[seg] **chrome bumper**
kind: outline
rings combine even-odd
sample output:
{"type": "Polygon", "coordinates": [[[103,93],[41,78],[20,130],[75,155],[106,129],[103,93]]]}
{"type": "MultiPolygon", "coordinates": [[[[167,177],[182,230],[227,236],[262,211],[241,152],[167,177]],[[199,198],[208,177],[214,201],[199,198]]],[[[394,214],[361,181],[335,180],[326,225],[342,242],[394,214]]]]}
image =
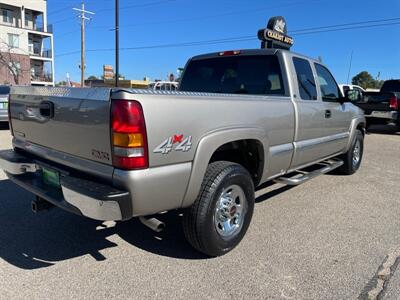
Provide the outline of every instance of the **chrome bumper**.
{"type": "Polygon", "coordinates": [[[367,118],[375,118],[384,119],[390,121],[390,120],[395,121],[399,118],[398,112],[396,111],[371,111],[371,113],[367,115],[364,116],[367,118]]]}
{"type": "Polygon", "coordinates": [[[48,167],[45,163],[31,159],[12,150],[0,151],[0,167],[13,182],[36,195],[53,204],[65,210],[97,220],[125,220],[132,217],[132,205],[131,196],[129,192],[117,189],[112,186],[75,176],[63,171],[60,172],[60,189],[46,184],[42,179],[42,170],[43,166],[48,167]]]}

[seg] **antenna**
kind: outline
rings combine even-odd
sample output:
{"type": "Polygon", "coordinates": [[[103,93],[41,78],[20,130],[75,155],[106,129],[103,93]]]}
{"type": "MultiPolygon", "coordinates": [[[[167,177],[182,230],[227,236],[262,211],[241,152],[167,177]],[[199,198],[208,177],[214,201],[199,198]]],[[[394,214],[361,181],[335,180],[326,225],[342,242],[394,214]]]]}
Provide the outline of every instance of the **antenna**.
{"type": "Polygon", "coordinates": [[[353,49],[351,52],[349,67],[347,79],[347,84],[349,84],[349,79],[352,65],[353,55],[353,49]]]}
{"type": "Polygon", "coordinates": [[[81,71],[81,87],[84,87],[85,83],[84,84],[85,76],[85,22],[91,20],[91,17],[87,17],[86,14],[91,15],[95,15],[95,13],[90,11],[86,11],[85,9],[85,5],[84,0],[82,0],[81,9],[77,8],[73,8],[73,10],[80,12],[78,16],[81,20],[81,67],[80,65],[81,71]]]}

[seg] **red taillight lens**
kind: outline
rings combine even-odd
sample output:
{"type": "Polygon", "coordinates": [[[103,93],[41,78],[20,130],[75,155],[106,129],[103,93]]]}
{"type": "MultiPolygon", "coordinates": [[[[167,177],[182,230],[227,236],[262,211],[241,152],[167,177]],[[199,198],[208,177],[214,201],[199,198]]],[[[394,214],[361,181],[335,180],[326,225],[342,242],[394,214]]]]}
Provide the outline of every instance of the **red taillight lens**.
{"type": "Polygon", "coordinates": [[[219,56],[226,56],[239,55],[241,52],[241,50],[230,50],[232,51],[227,51],[221,52],[220,51],[219,56]]]}
{"type": "Polygon", "coordinates": [[[396,96],[392,96],[389,103],[390,108],[394,110],[398,110],[399,109],[399,105],[398,100],[396,96]]]}
{"type": "Polygon", "coordinates": [[[113,150],[113,165],[118,168],[129,170],[140,169],[148,168],[148,157],[147,140],[144,116],[142,108],[139,102],[126,100],[116,100],[112,101],[111,116],[112,142],[113,150]]]}
{"type": "Polygon", "coordinates": [[[9,126],[11,134],[13,136],[14,136],[13,131],[11,120],[11,107],[10,96],[8,96],[8,105],[7,103],[8,111],[9,126]]]}

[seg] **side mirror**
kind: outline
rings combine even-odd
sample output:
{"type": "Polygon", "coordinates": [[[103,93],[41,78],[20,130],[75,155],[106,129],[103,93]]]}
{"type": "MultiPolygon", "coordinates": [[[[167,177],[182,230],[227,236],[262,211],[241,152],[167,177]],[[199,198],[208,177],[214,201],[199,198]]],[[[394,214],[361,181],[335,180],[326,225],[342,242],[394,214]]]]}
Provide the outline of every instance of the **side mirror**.
{"type": "Polygon", "coordinates": [[[356,103],[361,101],[363,96],[361,91],[357,90],[346,90],[345,93],[344,102],[354,102],[356,103]]]}

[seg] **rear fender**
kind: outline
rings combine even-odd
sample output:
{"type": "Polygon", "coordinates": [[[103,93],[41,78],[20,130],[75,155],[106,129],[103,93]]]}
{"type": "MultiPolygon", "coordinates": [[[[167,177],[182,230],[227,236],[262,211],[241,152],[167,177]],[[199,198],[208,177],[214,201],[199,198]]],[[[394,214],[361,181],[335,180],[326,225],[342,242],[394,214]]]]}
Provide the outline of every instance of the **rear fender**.
{"type": "Polygon", "coordinates": [[[265,131],[259,128],[249,127],[251,128],[244,128],[232,128],[220,130],[212,132],[201,138],[196,150],[189,182],[182,205],[182,207],[188,207],[193,204],[198,195],[207,167],[212,156],[218,148],[227,143],[240,140],[247,140],[251,139],[260,141],[264,148],[264,157],[268,157],[268,153],[269,145],[266,133],[265,131]]]}

